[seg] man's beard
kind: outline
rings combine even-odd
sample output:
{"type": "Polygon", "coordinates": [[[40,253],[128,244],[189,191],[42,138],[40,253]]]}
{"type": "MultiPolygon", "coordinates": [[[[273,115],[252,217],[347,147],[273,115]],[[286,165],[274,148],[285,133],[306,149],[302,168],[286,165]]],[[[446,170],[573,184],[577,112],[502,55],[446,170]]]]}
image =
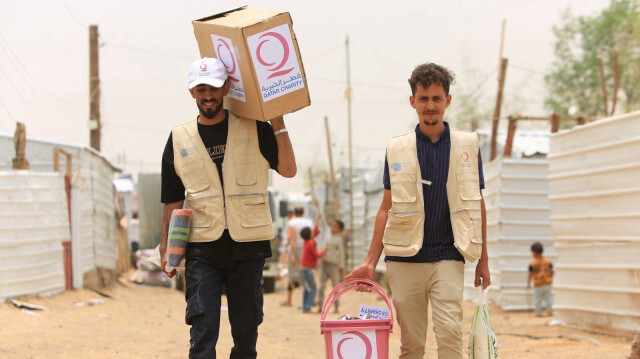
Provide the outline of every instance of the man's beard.
{"type": "Polygon", "coordinates": [[[197,108],[198,107],[200,112],[204,117],[208,119],[212,119],[216,117],[221,110],[222,108],[222,104],[218,102],[218,105],[211,109],[204,110],[200,105],[201,104],[197,104],[197,108]]]}
{"type": "Polygon", "coordinates": [[[439,120],[437,119],[431,121],[425,120],[421,121],[424,122],[422,123],[428,126],[434,126],[438,124],[439,120]]]}

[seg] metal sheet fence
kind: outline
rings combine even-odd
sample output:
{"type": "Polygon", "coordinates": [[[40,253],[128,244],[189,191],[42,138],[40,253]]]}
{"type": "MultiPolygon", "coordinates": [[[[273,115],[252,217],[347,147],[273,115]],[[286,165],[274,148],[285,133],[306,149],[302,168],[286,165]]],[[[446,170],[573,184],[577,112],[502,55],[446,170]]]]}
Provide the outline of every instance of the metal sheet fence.
{"type": "Polygon", "coordinates": [[[553,287],[555,296],[554,313],[558,319],[571,324],[594,328],[635,331],[640,325],[640,219],[640,130],[640,111],[598,121],[556,134],[551,138],[549,158],[551,221],[557,243],[558,259],[553,287]]]}

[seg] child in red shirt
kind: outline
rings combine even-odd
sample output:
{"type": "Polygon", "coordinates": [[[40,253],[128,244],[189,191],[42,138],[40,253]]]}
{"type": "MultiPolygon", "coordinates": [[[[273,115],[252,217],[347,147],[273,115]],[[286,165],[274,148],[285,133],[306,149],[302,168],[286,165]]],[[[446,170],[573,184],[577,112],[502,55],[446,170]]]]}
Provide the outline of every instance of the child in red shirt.
{"type": "Polygon", "coordinates": [[[317,245],[310,227],[306,227],[301,230],[300,234],[304,241],[303,253],[301,260],[301,268],[300,275],[302,280],[303,290],[303,313],[311,313],[311,308],[315,299],[316,289],[314,274],[318,259],[322,258],[327,248],[326,244],[320,252],[317,251],[317,245]]]}

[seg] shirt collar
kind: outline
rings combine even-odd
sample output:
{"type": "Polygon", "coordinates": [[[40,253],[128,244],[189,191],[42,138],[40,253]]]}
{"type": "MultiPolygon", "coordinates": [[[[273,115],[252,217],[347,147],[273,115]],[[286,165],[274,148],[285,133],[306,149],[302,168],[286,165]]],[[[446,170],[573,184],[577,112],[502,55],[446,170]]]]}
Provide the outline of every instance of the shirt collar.
{"type": "MultiPolygon", "coordinates": [[[[445,129],[441,134],[437,143],[445,142],[449,141],[450,137],[450,132],[448,123],[445,121],[443,121],[444,125],[445,125],[445,129]]],[[[431,138],[427,136],[424,135],[419,129],[419,125],[420,124],[416,125],[415,131],[419,140],[429,142],[427,143],[432,143],[431,138]]]]}

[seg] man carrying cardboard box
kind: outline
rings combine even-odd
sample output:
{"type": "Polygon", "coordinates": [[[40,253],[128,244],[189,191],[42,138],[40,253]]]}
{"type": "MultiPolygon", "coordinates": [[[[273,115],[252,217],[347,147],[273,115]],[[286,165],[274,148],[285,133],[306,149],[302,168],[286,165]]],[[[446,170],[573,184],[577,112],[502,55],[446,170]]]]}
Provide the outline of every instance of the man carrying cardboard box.
{"type": "MultiPolygon", "coordinates": [[[[269,123],[237,117],[223,108],[223,99],[230,87],[224,64],[216,59],[204,58],[193,63],[189,70],[189,90],[199,110],[199,115],[192,121],[173,127],[163,154],[162,167],[162,201],[164,205],[160,251],[162,266],[165,271],[169,220],[173,209],[182,208],[185,202],[192,211],[190,235],[186,251],[186,323],[191,325],[189,358],[215,358],[215,347],[218,340],[222,290],[226,290],[233,343],[230,358],[257,358],[256,346],[259,326],[263,319],[263,307],[262,276],[265,258],[272,256],[269,240],[274,236],[267,191],[269,167],[276,170],[284,177],[293,177],[297,170],[293,151],[282,116],[274,118],[269,123]]],[[[170,277],[176,275],[173,271],[165,273],[170,277]]]]}

